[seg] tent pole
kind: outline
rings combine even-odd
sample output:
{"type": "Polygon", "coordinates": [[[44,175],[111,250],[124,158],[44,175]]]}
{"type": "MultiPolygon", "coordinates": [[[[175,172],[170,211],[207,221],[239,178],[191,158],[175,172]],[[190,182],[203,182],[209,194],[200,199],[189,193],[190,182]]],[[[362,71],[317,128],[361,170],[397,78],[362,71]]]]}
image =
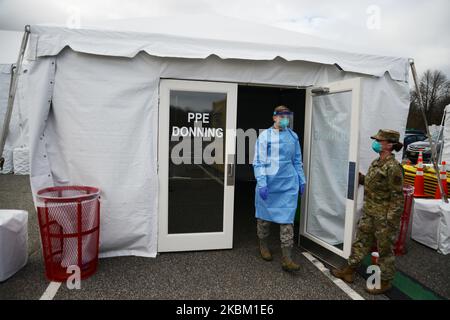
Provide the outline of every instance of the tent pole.
{"type": "Polygon", "coordinates": [[[422,116],[425,124],[427,136],[430,144],[431,150],[431,159],[437,178],[438,186],[441,194],[442,200],[446,203],[448,203],[448,199],[446,194],[444,192],[441,181],[440,176],[440,171],[437,162],[437,158],[436,147],[432,140],[428,125],[428,122],[426,116],[425,109],[423,105],[422,95],[421,95],[415,64],[413,59],[409,59],[409,61],[414,81],[417,95],[418,95],[419,104],[421,111],[422,116]]]}
{"type": "Polygon", "coordinates": [[[15,97],[18,81],[18,75],[19,75],[27,44],[30,32],[30,25],[25,25],[25,31],[23,36],[18,58],[15,66],[12,66],[11,71],[11,80],[10,84],[7,108],[3,125],[0,137],[0,170],[3,170],[5,160],[3,154],[5,144],[9,129],[9,126],[12,114],[15,97]]]}

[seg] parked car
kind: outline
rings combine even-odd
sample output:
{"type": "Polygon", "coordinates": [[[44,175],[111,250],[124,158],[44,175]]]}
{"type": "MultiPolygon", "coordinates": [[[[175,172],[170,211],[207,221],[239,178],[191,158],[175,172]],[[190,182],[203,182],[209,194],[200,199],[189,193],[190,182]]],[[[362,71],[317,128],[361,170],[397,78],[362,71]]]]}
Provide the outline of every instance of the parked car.
{"type": "Polygon", "coordinates": [[[425,134],[425,131],[424,130],[416,129],[406,129],[405,133],[406,135],[411,134],[425,134]]]}
{"type": "MultiPolygon", "coordinates": [[[[431,149],[430,144],[428,140],[423,140],[425,141],[421,141],[410,143],[406,149],[405,157],[410,160],[413,164],[417,163],[417,160],[419,155],[419,151],[422,150],[423,158],[424,163],[429,163],[431,159],[431,149]]],[[[436,145],[436,149],[437,153],[439,153],[443,145],[443,141],[441,140],[440,139],[436,145]]]]}
{"type": "Polygon", "coordinates": [[[403,143],[404,147],[403,148],[403,158],[407,157],[406,156],[407,149],[410,144],[419,141],[423,141],[427,139],[427,137],[425,133],[419,130],[407,130],[405,134],[405,135],[403,143]]]}

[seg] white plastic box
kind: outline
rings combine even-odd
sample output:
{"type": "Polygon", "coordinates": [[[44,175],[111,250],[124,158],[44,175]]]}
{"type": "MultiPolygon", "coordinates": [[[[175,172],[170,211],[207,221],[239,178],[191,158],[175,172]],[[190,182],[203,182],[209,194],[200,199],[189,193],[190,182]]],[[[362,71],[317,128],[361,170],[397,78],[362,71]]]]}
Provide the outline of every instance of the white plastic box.
{"type": "Polygon", "coordinates": [[[446,254],[450,254],[450,204],[446,204],[442,200],[426,199],[414,199],[413,218],[411,238],[420,243],[438,251],[439,253],[446,254]]]}
{"type": "Polygon", "coordinates": [[[0,282],[4,281],[12,276],[23,267],[26,265],[28,257],[28,250],[27,246],[28,238],[28,231],[27,227],[28,223],[28,215],[27,211],[21,210],[0,210],[0,282]]]}

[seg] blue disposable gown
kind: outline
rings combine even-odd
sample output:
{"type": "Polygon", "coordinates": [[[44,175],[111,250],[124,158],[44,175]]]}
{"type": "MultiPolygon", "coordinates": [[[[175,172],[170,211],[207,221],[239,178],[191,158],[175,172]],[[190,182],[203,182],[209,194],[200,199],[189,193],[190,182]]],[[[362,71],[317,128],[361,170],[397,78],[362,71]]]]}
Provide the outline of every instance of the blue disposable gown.
{"type": "Polygon", "coordinates": [[[255,154],[253,164],[255,177],[257,181],[255,196],[256,217],[266,221],[270,221],[281,224],[293,224],[298,202],[299,185],[306,183],[303,167],[301,150],[298,138],[295,132],[290,129],[278,130],[271,127],[261,133],[257,140],[255,147],[255,154]],[[269,191],[267,200],[263,200],[258,193],[258,189],[267,185],[269,191]]]}

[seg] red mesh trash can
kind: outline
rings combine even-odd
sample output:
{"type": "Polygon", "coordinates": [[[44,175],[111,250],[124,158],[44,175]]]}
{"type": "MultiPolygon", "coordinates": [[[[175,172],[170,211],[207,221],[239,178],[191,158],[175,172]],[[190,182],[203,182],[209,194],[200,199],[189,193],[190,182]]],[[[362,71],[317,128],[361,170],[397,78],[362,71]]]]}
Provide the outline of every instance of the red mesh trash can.
{"type": "Polygon", "coordinates": [[[404,185],[403,189],[404,199],[404,209],[401,218],[400,228],[397,241],[395,242],[394,252],[396,256],[404,255],[406,252],[405,244],[411,213],[413,196],[414,192],[414,187],[409,185],[404,185]]]}
{"type": "Polygon", "coordinates": [[[38,204],[37,208],[43,253],[47,278],[51,281],[63,282],[72,274],[67,272],[67,267],[76,265],[80,268],[81,279],[85,279],[96,272],[98,260],[100,212],[99,189],[85,186],[62,186],[45,188],[37,192],[36,197],[38,204]]]}

